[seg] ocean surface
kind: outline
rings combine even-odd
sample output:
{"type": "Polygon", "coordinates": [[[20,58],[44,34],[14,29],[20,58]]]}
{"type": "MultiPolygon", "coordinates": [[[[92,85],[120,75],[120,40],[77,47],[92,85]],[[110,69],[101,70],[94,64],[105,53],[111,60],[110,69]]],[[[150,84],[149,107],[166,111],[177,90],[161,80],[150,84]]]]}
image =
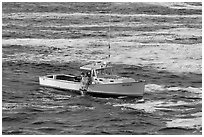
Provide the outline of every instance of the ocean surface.
{"type": "MultiPolygon", "coordinates": [[[[199,68],[191,69],[191,71],[178,71],[183,67],[178,65],[172,72],[166,68],[151,66],[141,62],[132,64],[118,63],[113,64],[116,68],[117,75],[131,77],[137,79],[144,79],[146,82],[143,100],[135,98],[123,97],[97,97],[89,95],[82,96],[74,92],[43,87],[39,85],[38,77],[46,75],[59,73],[68,74],[72,73],[76,74],[80,74],[79,67],[86,63],[91,59],[99,59],[108,55],[106,51],[107,37],[107,24],[104,23],[108,18],[100,12],[93,15],[77,13],[80,11],[73,11],[69,14],[63,13],[57,7],[62,8],[63,4],[55,3],[2,3],[3,11],[2,36],[2,135],[85,135],[89,134],[98,135],[190,135],[202,135],[202,73],[199,68]],[[102,28],[96,27],[98,23],[103,24],[102,28]],[[91,24],[94,26],[86,26],[91,24]]],[[[113,32],[113,37],[128,37],[134,34],[130,28],[122,28],[118,25],[113,32]],[[119,33],[123,31],[123,35],[119,33]]],[[[191,46],[201,44],[199,37],[195,34],[193,39],[182,37],[185,43],[181,43],[177,41],[167,41],[169,42],[191,46]]],[[[126,43],[129,47],[116,47],[114,48],[123,51],[128,51],[140,48],[152,48],[152,46],[131,46],[126,43]]],[[[145,37],[147,37],[142,34],[153,30],[146,30],[144,26],[136,21],[137,17],[130,16],[131,20],[143,26],[141,33],[133,32],[145,37]]],[[[124,18],[130,18],[117,11],[114,12],[120,15],[114,15],[119,20],[115,23],[124,23],[124,18]]],[[[82,3],[78,4],[83,13],[91,7],[83,9],[88,6],[82,3]]],[[[201,66],[199,58],[195,58],[195,62],[188,58],[187,62],[193,62],[201,66]]],[[[192,16],[186,10],[185,20],[192,20],[192,16]]],[[[148,20],[154,16],[150,15],[140,17],[140,20],[148,20]]],[[[169,10],[165,15],[161,15],[163,19],[169,19],[168,14],[169,10]]],[[[110,5],[105,3],[100,5],[102,5],[102,9],[110,5]]],[[[200,16],[200,12],[195,8],[195,14],[200,16]]],[[[196,28],[200,28],[201,24],[194,24],[196,28]]],[[[147,42],[151,45],[152,42],[149,38],[147,42]]],[[[177,17],[181,13],[174,13],[177,17]]],[[[161,39],[160,44],[166,42],[161,39]]],[[[196,7],[196,3],[190,5],[196,7]]],[[[144,62],[149,60],[142,58],[144,62]]]]}

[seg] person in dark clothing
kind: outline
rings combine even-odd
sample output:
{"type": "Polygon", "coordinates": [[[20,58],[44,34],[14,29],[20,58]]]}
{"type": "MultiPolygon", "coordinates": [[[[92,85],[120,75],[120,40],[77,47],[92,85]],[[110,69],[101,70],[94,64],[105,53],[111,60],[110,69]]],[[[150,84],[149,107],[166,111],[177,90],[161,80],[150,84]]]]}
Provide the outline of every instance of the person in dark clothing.
{"type": "Polygon", "coordinates": [[[91,73],[89,72],[87,73],[88,81],[87,85],[91,85],[92,84],[92,80],[91,73]]]}

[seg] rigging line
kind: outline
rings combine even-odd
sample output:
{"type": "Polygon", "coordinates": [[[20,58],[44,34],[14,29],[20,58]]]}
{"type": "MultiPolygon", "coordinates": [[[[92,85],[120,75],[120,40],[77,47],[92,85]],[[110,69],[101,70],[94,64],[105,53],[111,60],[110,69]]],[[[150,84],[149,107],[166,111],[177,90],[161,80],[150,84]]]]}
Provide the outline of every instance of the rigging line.
{"type": "Polygon", "coordinates": [[[109,33],[109,36],[108,34],[109,40],[109,60],[110,58],[110,50],[111,42],[110,37],[111,39],[111,33],[110,35],[111,31],[110,33],[111,29],[110,31],[111,19],[110,21],[111,16],[111,12],[109,12],[109,19],[108,17],[109,21],[109,31],[108,29],[109,33]]]}

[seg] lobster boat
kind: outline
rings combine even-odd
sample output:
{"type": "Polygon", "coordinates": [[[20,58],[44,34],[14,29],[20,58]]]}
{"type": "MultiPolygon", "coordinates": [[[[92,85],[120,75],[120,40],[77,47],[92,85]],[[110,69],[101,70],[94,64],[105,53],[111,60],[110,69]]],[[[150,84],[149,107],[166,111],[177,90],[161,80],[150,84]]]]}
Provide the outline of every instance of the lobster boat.
{"type": "Polygon", "coordinates": [[[127,96],[142,97],[144,93],[145,81],[143,80],[136,80],[132,78],[123,77],[113,74],[113,67],[108,63],[106,62],[101,61],[97,62],[80,67],[80,71],[82,72],[82,76],[61,74],[48,75],[39,77],[39,82],[41,86],[43,86],[61,89],[65,90],[70,91],[78,92],[88,94],[97,94],[110,95],[123,96],[127,96]]]}

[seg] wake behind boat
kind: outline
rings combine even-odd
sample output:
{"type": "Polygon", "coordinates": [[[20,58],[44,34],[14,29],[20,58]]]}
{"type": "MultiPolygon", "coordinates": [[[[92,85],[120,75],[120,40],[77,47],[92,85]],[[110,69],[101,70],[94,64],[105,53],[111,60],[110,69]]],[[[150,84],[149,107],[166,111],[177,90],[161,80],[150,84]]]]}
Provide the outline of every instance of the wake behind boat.
{"type": "Polygon", "coordinates": [[[82,91],[82,93],[91,94],[104,94],[108,95],[127,96],[142,97],[144,93],[145,81],[143,80],[136,80],[132,78],[121,77],[113,74],[113,67],[108,63],[102,61],[98,61],[100,62],[97,62],[80,67],[82,74],[81,76],[72,75],[60,74],[50,75],[39,77],[39,82],[41,86],[46,86],[61,89],[76,91],[82,91]]]}

